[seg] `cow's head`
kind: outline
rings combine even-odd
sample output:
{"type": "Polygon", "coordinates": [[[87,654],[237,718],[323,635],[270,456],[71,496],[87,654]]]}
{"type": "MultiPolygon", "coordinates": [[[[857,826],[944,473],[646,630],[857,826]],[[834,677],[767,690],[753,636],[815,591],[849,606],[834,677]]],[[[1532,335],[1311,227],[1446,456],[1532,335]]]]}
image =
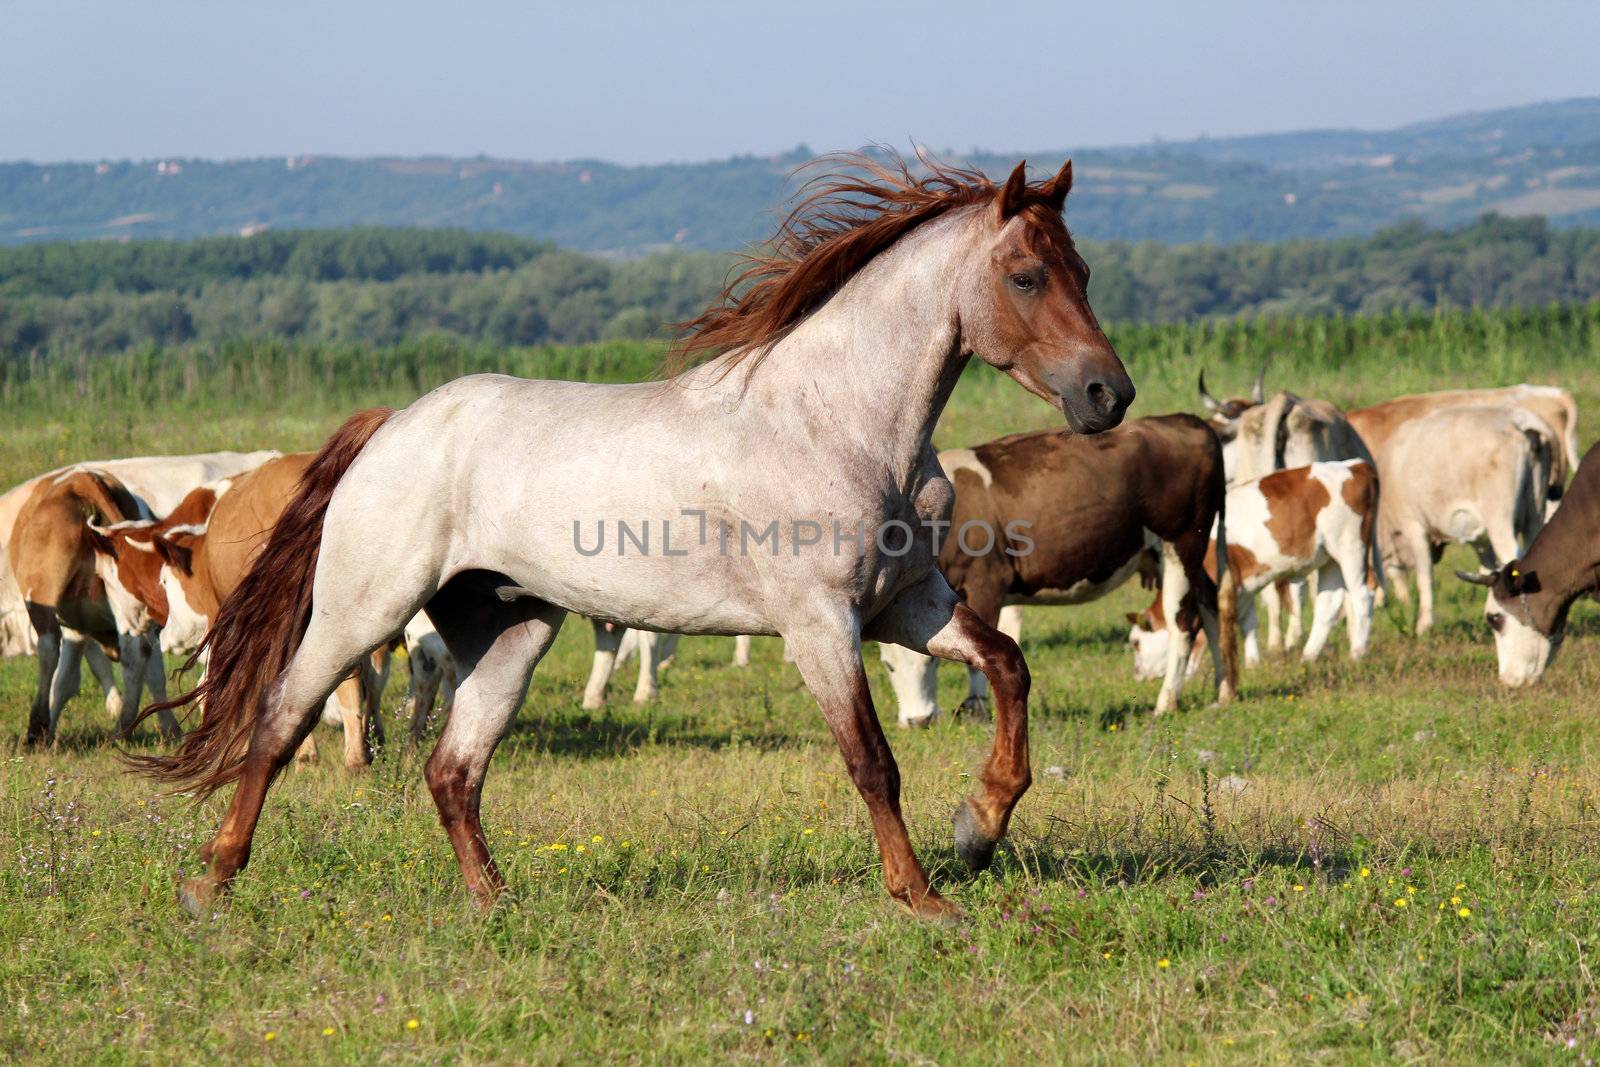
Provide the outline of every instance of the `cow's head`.
{"type": "Polygon", "coordinates": [[[1143,611],[1125,613],[1130,626],[1128,641],[1133,653],[1134,679],[1141,681],[1165,679],[1170,640],[1159,591],[1153,604],[1143,611]]]}
{"type": "Polygon", "coordinates": [[[164,646],[174,652],[189,651],[199,646],[207,631],[215,609],[213,592],[206,581],[196,575],[194,569],[195,556],[206,536],[205,525],[175,526],[164,531],[155,539],[154,546],[162,564],[158,577],[167,602],[167,617],[163,637],[164,646]]]}
{"type": "Polygon", "coordinates": [[[1456,571],[1462,580],[1488,588],[1484,613],[1495,640],[1500,682],[1515,689],[1536,683],[1557,654],[1563,641],[1570,602],[1564,603],[1546,592],[1536,571],[1524,570],[1515,561],[1494,572],[1475,574],[1456,571]]]}
{"type": "Polygon", "coordinates": [[[119,631],[132,634],[151,633],[165,624],[168,612],[167,600],[160,582],[161,560],[154,546],[155,533],[153,521],[128,521],[105,526],[86,523],[88,541],[95,554],[95,568],[104,585],[119,631]]]}

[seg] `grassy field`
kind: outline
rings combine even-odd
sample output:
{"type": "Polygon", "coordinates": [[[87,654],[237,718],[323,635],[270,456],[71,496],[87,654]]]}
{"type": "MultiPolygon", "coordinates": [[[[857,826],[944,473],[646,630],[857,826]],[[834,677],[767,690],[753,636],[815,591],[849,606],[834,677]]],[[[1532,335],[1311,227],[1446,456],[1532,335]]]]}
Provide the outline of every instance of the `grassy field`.
{"type": "MultiPolygon", "coordinates": [[[[484,817],[513,891],[488,918],[471,911],[413,754],[391,747],[366,774],[344,773],[325,728],[322,765],[280,781],[231,905],[215,920],[191,922],[173,906],[173,878],[193,871],[226,797],[195,807],[120,772],[98,699],[88,691],[66,711],[57,752],[7,751],[0,776],[0,1059],[53,1061],[798,1062],[1584,1062],[1600,1048],[1600,993],[1593,974],[1600,918],[1600,750],[1592,724],[1600,685],[1600,609],[1580,604],[1565,651],[1540,689],[1512,695],[1499,689],[1476,590],[1443,584],[1440,628],[1423,641],[1406,636],[1397,615],[1380,620],[1369,660],[1277,661],[1245,676],[1241,702],[1216,710],[1196,688],[1175,716],[1150,717],[1156,686],[1132,682],[1121,614],[1143,600],[1135,588],[1083,609],[1028,609],[1024,649],[1033,672],[1034,782],[993,871],[968,876],[950,849],[949,816],[989,743],[984,725],[943,720],[928,732],[893,733],[913,838],[935,878],[971,915],[961,927],[922,926],[884,898],[868,821],[812,702],[773,639],[757,639],[754,665],[736,671],[727,639],[685,639],[656,706],[635,709],[623,684],[602,713],[577,707],[590,646],[586,625],[569,626],[543,668],[488,780],[484,817]]],[[[393,354],[160,356],[8,383],[0,474],[7,483],[69,458],[218,447],[309,447],[358,402],[403,402],[427,381],[486,365],[636,373],[650,349],[498,354],[423,347],[393,354]]],[[[1572,387],[1586,413],[1600,412],[1600,318],[1592,310],[1563,323],[1555,316],[1383,324],[1131,331],[1116,335],[1142,393],[1135,415],[1193,408],[1193,375],[1203,363],[1217,393],[1244,389],[1260,356],[1280,353],[1269,383],[1353,404],[1432,386],[1550,381],[1572,387]]],[[[962,384],[938,437],[945,446],[1053,423],[1047,408],[985,370],[962,384]]],[[[0,738],[11,747],[24,729],[33,665],[0,662],[0,738]]],[[[951,707],[964,681],[947,669],[940,696],[951,707]]],[[[882,669],[868,657],[875,691],[888,700],[882,669]]]]}

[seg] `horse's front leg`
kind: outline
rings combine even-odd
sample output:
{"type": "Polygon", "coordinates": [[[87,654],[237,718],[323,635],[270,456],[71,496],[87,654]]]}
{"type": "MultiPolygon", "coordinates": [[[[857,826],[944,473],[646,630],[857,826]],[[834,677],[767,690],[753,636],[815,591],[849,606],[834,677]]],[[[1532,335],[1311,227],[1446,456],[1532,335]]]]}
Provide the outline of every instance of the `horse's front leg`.
{"type": "Polygon", "coordinates": [[[867,637],[896,644],[937,657],[961,662],[983,673],[993,691],[994,745],[980,775],[982,792],[963,801],[954,816],[955,845],[963,860],[975,871],[987,868],[997,844],[1005,834],[1012,810],[1030,784],[1027,707],[1030,676],[1017,643],[984,621],[968,606],[960,602],[942,575],[935,571],[920,583],[904,592],[871,622],[867,637]]]}
{"type": "Polygon", "coordinates": [[[868,808],[881,854],[885,884],[889,894],[921,918],[957,917],[961,912],[933,889],[912,848],[900,808],[900,782],[898,768],[877,718],[862,663],[859,624],[852,615],[801,625],[784,632],[788,647],[794,650],[796,666],[818,702],[839,747],[849,773],[868,808]]]}

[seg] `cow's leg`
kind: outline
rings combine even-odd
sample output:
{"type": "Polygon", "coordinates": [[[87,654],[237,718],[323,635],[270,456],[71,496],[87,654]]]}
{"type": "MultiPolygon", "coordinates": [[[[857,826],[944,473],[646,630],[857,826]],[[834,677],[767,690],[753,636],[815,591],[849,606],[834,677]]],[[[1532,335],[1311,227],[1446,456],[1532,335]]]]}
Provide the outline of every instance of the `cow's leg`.
{"type": "Polygon", "coordinates": [[[1417,589],[1417,613],[1415,633],[1420,635],[1432,628],[1434,617],[1433,559],[1431,542],[1425,532],[1419,527],[1412,527],[1406,534],[1414,566],[1417,589]]]}
{"type": "Polygon", "coordinates": [[[344,768],[352,771],[364,769],[372,763],[372,751],[368,744],[361,677],[358,669],[358,673],[344,679],[335,689],[334,696],[343,730],[344,768]]]}
{"type": "Polygon", "coordinates": [[[532,671],[554,641],[566,613],[562,608],[526,597],[506,604],[486,589],[469,582],[458,589],[447,586],[428,606],[428,613],[462,673],[454,707],[424,772],[469,891],[480,908],[491,907],[505,883],[491,856],[480,819],[481,794],[490,759],[523,702],[532,671]]]}
{"type": "Polygon", "coordinates": [[[734,648],[733,667],[749,667],[752,640],[750,635],[740,635],[734,638],[734,648]]]}
{"type": "Polygon", "coordinates": [[[890,895],[921,917],[941,918],[960,914],[932,888],[913,850],[900,809],[900,779],[898,769],[875,712],[860,657],[861,637],[854,613],[831,613],[827,606],[818,606],[810,615],[786,626],[784,636],[795,653],[797,668],[815,697],[835,739],[851,778],[869,811],[882,861],[885,886],[890,895]]]}
{"type": "Polygon", "coordinates": [[[998,841],[1004,836],[1012,810],[1030,784],[1027,703],[1031,680],[1018,645],[985,622],[969,604],[961,604],[941,574],[936,571],[901,594],[871,622],[870,637],[943,658],[979,666],[987,676],[994,695],[994,738],[991,753],[980,775],[983,791],[963,802],[955,816],[956,849],[966,863],[975,870],[988,866],[998,841]]]}
{"type": "Polygon", "coordinates": [[[114,725],[120,722],[123,704],[121,690],[117,683],[114,666],[98,643],[93,641],[84,641],[80,639],[84,660],[88,665],[91,673],[104,694],[104,706],[108,717],[114,725]]]}
{"type": "MultiPolygon", "coordinates": [[[[50,682],[49,711],[49,740],[54,741],[62,709],[79,691],[81,683],[81,664],[86,645],[94,645],[93,641],[87,641],[83,635],[70,630],[61,630],[55,646],[58,655],[50,682]]],[[[112,689],[120,694],[120,690],[114,685],[112,689]]],[[[45,647],[41,635],[40,648],[45,647]]]]}
{"type": "Polygon", "coordinates": [[[594,710],[603,706],[609,681],[616,664],[626,629],[621,626],[594,620],[595,652],[590,676],[586,686],[582,702],[583,709],[594,710]]]}
{"type": "Polygon", "coordinates": [[[1365,543],[1351,547],[1342,553],[1337,565],[1344,587],[1350,658],[1359,660],[1366,654],[1370,638],[1376,590],[1368,583],[1368,552],[1365,543]]]}
{"type": "Polygon", "coordinates": [[[118,643],[123,680],[123,713],[118,725],[119,736],[128,736],[141,701],[147,671],[148,647],[142,635],[134,634],[118,634],[118,643]]]}
{"type": "MultiPolygon", "coordinates": [[[[1237,594],[1238,623],[1243,638],[1245,667],[1256,667],[1260,665],[1261,655],[1257,633],[1256,595],[1245,591],[1242,587],[1237,594]]],[[[1261,593],[1266,593],[1264,588],[1261,593]]]]}
{"type": "Polygon", "coordinates": [[[1347,593],[1343,577],[1337,565],[1331,562],[1321,568],[1313,610],[1312,626],[1301,657],[1304,662],[1311,662],[1319,657],[1339,616],[1347,593]]]}
{"type": "Polygon", "coordinates": [[[46,605],[29,601],[27,611],[36,636],[36,655],[38,674],[35,696],[30,707],[29,722],[25,738],[27,745],[42,745],[53,741],[61,705],[76,692],[68,693],[57,703],[54,681],[61,653],[62,631],[53,605],[46,605]]]}
{"type": "MultiPolygon", "coordinates": [[[[1280,583],[1270,583],[1259,591],[1258,597],[1266,617],[1266,649],[1269,654],[1283,650],[1281,633],[1283,599],[1280,591],[1280,583]]],[[[1247,665],[1255,666],[1255,662],[1247,661],[1247,665]]]]}
{"type": "Polygon", "coordinates": [[[1189,634],[1181,623],[1184,599],[1191,595],[1191,585],[1188,571],[1173,545],[1164,541],[1161,548],[1162,562],[1162,576],[1161,597],[1168,638],[1166,669],[1154,711],[1158,715],[1175,710],[1184,681],[1183,668],[1189,652],[1189,634]]]}
{"type": "Polygon", "coordinates": [[[680,634],[662,634],[650,631],[637,631],[640,660],[638,680],[633,700],[635,704],[649,703],[659,696],[658,673],[674,657],[680,634]]]}
{"type": "Polygon", "coordinates": [[[1285,583],[1285,621],[1282,650],[1287,653],[1299,646],[1304,636],[1303,623],[1304,606],[1307,584],[1304,578],[1285,583]]]}
{"type": "MultiPolygon", "coordinates": [[[[144,635],[146,657],[144,681],[153,703],[164,703],[167,699],[165,663],[158,632],[144,635]]],[[[182,731],[174,712],[170,709],[162,709],[157,715],[161,736],[167,740],[177,740],[182,731]]]]}

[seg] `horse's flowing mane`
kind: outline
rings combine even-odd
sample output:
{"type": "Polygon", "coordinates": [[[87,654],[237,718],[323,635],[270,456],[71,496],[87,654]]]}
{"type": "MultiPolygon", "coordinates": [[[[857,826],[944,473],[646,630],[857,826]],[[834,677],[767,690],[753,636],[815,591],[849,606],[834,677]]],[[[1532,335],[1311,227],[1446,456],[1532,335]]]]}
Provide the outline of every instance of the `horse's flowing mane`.
{"type": "MultiPolygon", "coordinates": [[[[811,165],[827,168],[802,187],[799,200],[763,250],[746,255],[744,269],[730,278],[714,306],[680,327],[681,336],[662,367],[665,377],[679,374],[706,358],[729,353],[728,370],[752,356],[759,361],[771,345],[832,296],[845,282],[911,230],[952,210],[996,197],[997,186],[981,172],[952,166],[918,154],[925,174],[915,176],[903,156],[887,151],[882,159],[863,153],[843,153],[821,157],[811,165]]],[[[1031,185],[1024,194],[1027,207],[1047,202],[1043,188],[1031,185]]]]}

